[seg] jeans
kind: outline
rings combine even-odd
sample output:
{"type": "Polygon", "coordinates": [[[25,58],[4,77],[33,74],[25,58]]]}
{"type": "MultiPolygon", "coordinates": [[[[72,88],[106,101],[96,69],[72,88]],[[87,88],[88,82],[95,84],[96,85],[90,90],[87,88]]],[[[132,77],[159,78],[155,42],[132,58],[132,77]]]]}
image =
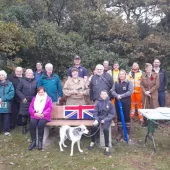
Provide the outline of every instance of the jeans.
{"type": "Polygon", "coordinates": [[[5,114],[0,114],[0,133],[2,130],[2,116],[4,119],[4,132],[10,132],[10,122],[9,113],[3,113],[5,114]]]}
{"type": "Polygon", "coordinates": [[[159,91],[158,94],[158,98],[159,106],[161,107],[165,107],[165,91],[159,91]]]}

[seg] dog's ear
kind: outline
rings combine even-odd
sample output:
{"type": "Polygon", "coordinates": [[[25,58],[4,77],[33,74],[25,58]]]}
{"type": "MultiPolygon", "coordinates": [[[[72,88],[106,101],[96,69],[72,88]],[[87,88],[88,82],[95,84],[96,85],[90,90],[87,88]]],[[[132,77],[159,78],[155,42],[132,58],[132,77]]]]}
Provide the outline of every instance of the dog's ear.
{"type": "Polygon", "coordinates": [[[79,127],[75,129],[78,131],[80,131],[83,130],[79,127]]]}
{"type": "Polygon", "coordinates": [[[81,129],[82,128],[78,127],[74,129],[73,132],[74,136],[79,136],[82,132],[81,133],[81,129]]]}

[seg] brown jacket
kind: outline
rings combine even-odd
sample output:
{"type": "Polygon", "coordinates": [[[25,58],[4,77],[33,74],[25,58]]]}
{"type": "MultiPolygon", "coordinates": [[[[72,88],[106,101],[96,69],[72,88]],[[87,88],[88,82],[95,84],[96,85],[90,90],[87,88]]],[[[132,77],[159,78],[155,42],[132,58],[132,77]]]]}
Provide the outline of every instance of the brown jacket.
{"type": "Polygon", "coordinates": [[[158,100],[158,95],[159,81],[159,77],[157,73],[152,72],[150,77],[148,77],[146,73],[144,73],[142,74],[141,83],[141,87],[143,92],[142,99],[143,104],[143,108],[155,108],[159,107],[158,100]],[[146,96],[145,93],[146,91],[150,91],[150,93],[151,97],[146,96]]]}
{"type": "Polygon", "coordinates": [[[67,98],[66,105],[81,105],[85,104],[84,96],[87,95],[88,95],[89,91],[87,86],[83,78],[78,77],[77,79],[77,83],[73,78],[70,78],[65,82],[63,90],[64,95],[68,97],[67,98]]]}

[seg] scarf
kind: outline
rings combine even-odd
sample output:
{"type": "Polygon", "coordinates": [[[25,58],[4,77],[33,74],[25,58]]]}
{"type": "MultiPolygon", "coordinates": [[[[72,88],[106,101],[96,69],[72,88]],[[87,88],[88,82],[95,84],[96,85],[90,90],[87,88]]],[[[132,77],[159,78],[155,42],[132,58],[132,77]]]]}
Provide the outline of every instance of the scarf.
{"type": "Polygon", "coordinates": [[[37,94],[34,102],[34,110],[38,113],[43,113],[44,108],[46,103],[47,97],[47,93],[46,93],[42,96],[41,96],[37,94]]]}
{"type": "Polygon", "coordinates": [[[0,81],[0,86],[8,86],[9,82],[7,79],[5,82],[0,81]]]}

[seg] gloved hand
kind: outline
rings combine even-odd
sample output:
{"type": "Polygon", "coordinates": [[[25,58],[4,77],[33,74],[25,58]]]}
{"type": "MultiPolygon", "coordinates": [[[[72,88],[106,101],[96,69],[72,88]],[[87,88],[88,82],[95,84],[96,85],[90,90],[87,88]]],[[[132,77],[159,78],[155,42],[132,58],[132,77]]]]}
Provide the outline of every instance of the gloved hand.
{"type": "Polygon", "coordinates": [[[99,123],[96,119],[93,123],[93,126],[97,126],[99,123]]]}

